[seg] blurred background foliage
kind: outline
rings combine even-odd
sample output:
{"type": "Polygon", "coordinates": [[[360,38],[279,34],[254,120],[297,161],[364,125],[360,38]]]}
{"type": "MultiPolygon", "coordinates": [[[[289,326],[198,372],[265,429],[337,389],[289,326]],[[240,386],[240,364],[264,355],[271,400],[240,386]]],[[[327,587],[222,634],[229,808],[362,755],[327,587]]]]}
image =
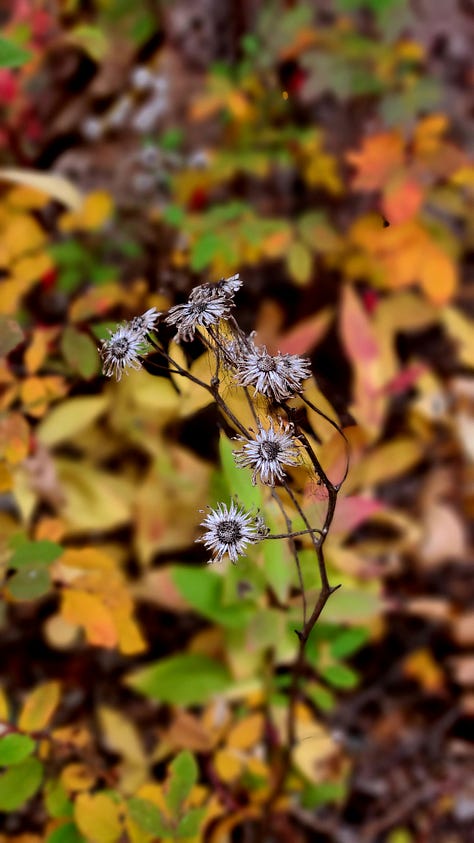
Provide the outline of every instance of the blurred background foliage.
{"type": "MultiPolygon", "coordinates": [[[[209,397],[191,384],[134,372],[117,384],[101,378],[97,343],[116,322],[154,306],[161,310],[183,299],[195,284],[240,272],[239,320],[272,350],[311,355],[316,382],[310,397],[325,413],[340,420],[351,443],[351,466],[326,548],[333,581],[341,583],[309,641],[307,682],[298,712],[294,770],[277,808],[277,839],[336,841],[468,841],[474,798],[467,776],[466,724],[474,709],[474,597],[468,559],[473,498],[473,330],[474,186],[472,104],[474,9],[470,2],[411,3],[406,0],[291,2],[161,2],[16,0],[0,6],[3,33],[0,42],[0,491],[1,637],[0,840],[20,843],[175,839],[233,841],[253,833],[271,784],[272,748],[283,733],[289,676],[302,611],[290,555],[285,546],[254,549],[236,568],[209,569],[195,540],[200,509],[225,495],[260,504],[246,474],[234,467],[229,440],[218,437],[209,397]]],[[[343,455],[331,427],[311,417],[321,462],[334,480],[341,476],[343,455]]],[[[318,590],[312,554],[302,549],[303,576],[310,594],[318,590]]],[[[305,491],[308,512],[317,519],[325,500],[319,487],[305,491]]],[[[192,367],[205,374],[209,363],[192,347],[192,367]]]]}

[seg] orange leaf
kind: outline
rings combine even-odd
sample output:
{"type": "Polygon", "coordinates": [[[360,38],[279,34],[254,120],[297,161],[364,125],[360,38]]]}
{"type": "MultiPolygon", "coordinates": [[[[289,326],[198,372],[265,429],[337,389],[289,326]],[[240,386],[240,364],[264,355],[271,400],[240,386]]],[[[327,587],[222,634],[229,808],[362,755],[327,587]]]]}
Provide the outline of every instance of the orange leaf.
{"type": "Polygon", "coordinates": [[[96,781],[96,776],[85,764],[79,763],[74,763],[66,766],[62,771],[60,777],[61,785],[69,792],[83,791],[90,790],[94,785],[96,781]]]}
{"type": "Polygon", "coordinates": [[[24,360],[27,370],[31,374],[36,373],[43,363],[48,352],[48,347],[50,342],[56,331],[38,329],[33,332],[32,339],[24,355],[24,360]]]}
{"type": "Polygon", "coordinates": [[[21,462],[27,457],[29,449],[29,438],[30,432],[28,424],[21,414],[17,413],[12,413],[6,416],[0,417],[0,458],[4,458],[9,464],[16,464],[21,462]]]}
{"type": "Polygon", "coordinates": [[[33,732],[42,730],[47,726],[60,700],[60,684],[56,681],[51,681],[39,686],[30,693],[23,707],[19,717],[18,724],[19,729],[26,732],[33,732]]]}
{"type": "Polygon", "coordinates": [[[357,172],[353,180],[353,186],[355,190],[370,191],[383,188],[394,173],[401,169],[404,163],[405,152],[403,139],[397,131],[393,130],[369,137],[364,140],[360,151],[351,151],[347,153],[347,160],[356,168],[357,172]]]}
{"type": "Polygon", "coordinates": [[[230,731],[227,738],[228,745],[234,748],[241,750],[248,749],[260,742],[263,733],[264,725],[264,719],[262,713],[254,713],[238,722],[230,731]]]}
{"type": "Polygon", "coordinates": [[[80,590],[66,589],[63,594],[61,613],[65,620],[72,624],[83,626],[85,630],[88,642],[94,645],[109,648],[117,647],[118,639],[118,633],[111,612],[97,595],[80,590]]]}
{"type": "Polygon", "coordinates": [[[388,184],[385,190],[382,205],[383,211],[386,218],[391,224],[396,224],[404,222],[413,218],[419,211],[422,205],[424,197],[424,192],[421,186],[414,180],[406,177],[400,178],[398,177],[391,180],[388,184]]]}

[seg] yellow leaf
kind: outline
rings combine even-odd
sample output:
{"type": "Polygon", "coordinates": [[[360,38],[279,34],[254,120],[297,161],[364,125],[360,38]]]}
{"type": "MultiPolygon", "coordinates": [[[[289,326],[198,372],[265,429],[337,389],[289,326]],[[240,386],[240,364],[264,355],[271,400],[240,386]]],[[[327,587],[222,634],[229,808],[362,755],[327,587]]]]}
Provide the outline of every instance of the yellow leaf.
{"type": "Polygon", "coordinates": [[[262,713],[254,713],[240,720],[230,731],[227,737],[227,742],[228,746],[241,750],[248,749],[260,742],[263,733],[264,725],[264,719],[262,713]]]}
{"type": "Polygon", "coordinates": [[[214,753],[213,760],[213,764],[217,774],[224,782],[231,782],[241,775],[244,764],[242,759],[235,753],[226,749],[221,749],[214,753]]]}
{"type": "Polygon", "coordinates": [[[104,604],[99,596],[83,591],[68,588],[64,590],[61,607],[61,615],[68,623],[84,626],[88,642],[93,645],[108,648],[114,648],[118,642],[118,636],[116,627],[110,611],[104,604]]]}
{"type": "Polygon", "coordinates": [[[347,494],[360,487],[369,487],[392,480],[410,470],[423,456],[422,444],[414,438],[402,437],[397,437],[388,442],[377,447],[370,452],[356,465],[352,466],[344,488],[347,494]]]}
{"type": "Polygon", "coordinates": [[[41,252],[33,255],[22,255],[11,267],[11,272],[15,280],[21,283],[24,289],[26,289],[39,280],[44,275],[49,272],[54,268],[54,264],[50,256],[45,252],[41,252]]]}
{"type": "Polygon", "coordinates": [[[59,221],[59,228],[64,232],[68,232],[76,230],[95,231],[101,228],[111,217],[113,210],[113,201],[109,193],[105,191],[96,191],[87,195],[79,210],[75,212],[64,214],[59,221]]]}
{"type": "Polygon", "coordinates": [[[6,252],[8,263],[25,254],[30,253],[40,248],[46,241],[46,236],[39,224],[30,216],[25,214],[14,216],[2,234],[2,247],[6,252]]]}
{"type": "Polygon", "coordinates": [[[95,396],[77,396],[62,402],[52,409],[36,429],[36,433],[41,442],[51,447],[74,437],[99,418],[108,405],[108,398],[102,394],[95,396]]]}
{"type": "Polygon", "coordinates": [[[9,708],[8,699],[4,690],[0,685],[0,721],[6,723],[9,719],[9,708]]]}
{"type": "Polygon", "coordinates": [[[74,568],[85,570],[114,571],[116,566],[113,559],[103,551],[90,545],[89,547],[75,548],[71,547],[66,549],[61,558],[61,565],[65,565],[74,568]]]}
{"type": "Polygon", "coordinates": [[[137,765],[146,765],[146,758],[139,733],[134,724],[125,715],[118,711],[107,706],[100,706],[98,709],[98,717],[104,742],[108,749],[118,754],[137,765]]]}
{"type": "Polygon", "coordinates": [[[43,193],[73,209],[79,208],[82,203],[82,196],[75,186],[63,176],[25,169],[7,168],[0,168],[0,180],[18,184],[31,188],[36,192],[43,193]]]}
{"type": "Polygon", "coordinates": [[[74,810],[74,819],[79,829],[91,843],[113,843],[120,838],[122,831],[122,825],[120,817],[121,809],[111,798],[104,793],[88,794],[84,793],[79,795],[75,801],[74,810]]]}
{"type": "Polygon", "coordinates": [[[14,484],[12,475],[5,461],[0,459],[0,494],[8,492],[12,489],[14,484]]]}
{"type": "Polygon", "coordinates": [[[474,368],[474,333],[472,320],[468,318],[457,309],[451,307],[442,309],[441,315],[441,319],[448,333],[458,348],[459,360],[468,367],[474,368]]]}
{"type": "Polygon", "coordinates": [[[21,298],[33,285],[35,281],[23,282],[16,278],[1,278],[0,295],[0,314],[12,315],[17,312],[21,298]]]}
{"type": "Polygon", "coordinates": [[[129,605],[125,605],[114,608],[112,612],[118,635],[118,643],[120,651],[125,655],[133,655],[142,652],[146,649],[146,643],[137,624],[132,615],[132,607],[129,605]]]}
{"type": "Polygon", "coordinates": [[[431,652],[425,648],[421,648],[412,652],[403,662],[403,673],[410,678],[415,679],[427,692],[434,692],[443,691],[445,684],[445,677],[443,671],[435,660],[431,652]]]}
{"type": "Polygon", "coordinates": [[[95,785],[97,777],[95,773],[83,763],[72,763],[64,767],[60,775],[60,779],[61,783],[68,792],[79,792],[89,790],[95,785]]]}
{"type": "Polygon", "coordinates": [[[313,263],[312,255],[307,246],[300,241],[294,241],[289,248],[286,256],[286,260],[288,271],[292,279],[299,285],[305,285],[311,279],[313,263]]]}
{"type": "Polygon", "coordinates": [[[77,724],[61,727],[53,730],[52,737],[54,741],[73,747],[79,750],[83,750],[88,746],[90,746],[93,740],[91,734],[85,726],[82,726],[77,724]]]}
{"type": "Polygon", "coordinates": [[[66,502],[61,514],[65,521],[68,535],[96,530],[107,530],[123,525],[129,521],[133,495],[135,488],[133,484],[110,473],[96,469],[84,462],[80,463],[75,460],[62,458],[55,461],[60,483],[65,494],[66,502]]]}
{"type": "Polygon", "coordinates": [[[42,730],[47,726],[60,700],[60,683],[56,681],[50,681],[39,686],[30,693],[23,707],[19,717],[18,724],[19,729],[26,732],[33,732],[42,730]]]}

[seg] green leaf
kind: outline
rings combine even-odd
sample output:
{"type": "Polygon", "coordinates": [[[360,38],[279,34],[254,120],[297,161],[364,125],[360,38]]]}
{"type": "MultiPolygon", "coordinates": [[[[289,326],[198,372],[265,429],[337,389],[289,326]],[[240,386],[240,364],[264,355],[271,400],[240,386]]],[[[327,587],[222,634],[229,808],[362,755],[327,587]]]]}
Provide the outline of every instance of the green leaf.
{"type": "Polygon", "coordinates": [[[253,486],[251,480],[251,472],[237,466],[233,455],[233,450],[237,450],[235,443],[231,443],[227,436],[223,434],[220,436],[219,449],[221,462],[225,479],[233,497],[237,499],[239,503],[243,504],[247,509],[258,508],[262,506],[262,493],[259,486],[253,486]]]}
{"type": "Polygon", "coordinates": [[[189,795],[198,778],[198,769],[195,758],[188,750],[179,753],[178,755],[169,766],[170,776],[166,796],[166,803],[171,815],[176,816],[180,813],[183,803],[189,795]]]}
{"type": "Polygon", "coordinates": [[[85,379],[91,379],[99,370],[100,363],[98,351],[94,342],[89,336],[71,326],[67,326],[63,332],[61,342],[61,351],[66,361],[74,372],[78,373],[85,379]]]}
{"type": "Polygon", "coordinates": [[[69,798],[65,789],[59,779],[54,779],[47,782],[45,788],[45,805],[49,815],[54,818],[73,817],[73,805],[69,798]]]}
{"type": "Polygon", "coordinates": [[[170,836],[170,831],[159,810],[153,803],[147,800],[136,797],[132,797],[127,804],[130,817],[134,823],[147,833],[164,838],[170,836]]]}
{"type": "Polygon", "coordinates": [[[12,539],[11,544],[14,548],[14,552],[8,563],[8,567],[13,568],[27,568],[29,569],[40,566],[47,566],[60,557],[63,552],[63,548],[58,544],[49,540],[31,541],[24,539],[23,536],[12,539]]]}
{"type": "Polygon", "coordinates": [[[171,572],[172,579],[178,590],[185,600],[203,616],[225,627],[246,627],[256,610],[256,606],[242,600],[238,603],[227,605],[223,605],[223,597],[224,583],[222,577],[205,568],[180,565],[172,567],[171,572]]]}
{"type": "Polygon", "coordinates": [[[43,775],[43,766],[35,757],[30,757],[20,764],[13,766],[0,776],[0,811],[8,812],[15,811],[23,805],[27,800],[31,798],[38,789],[41,783],[43,775]]]}
{"type": "Polygon", "coordinates": [[[190,264],[192,269],[197,272],[202,270],[209,266],[209,265],[215,257],[222,253],[223,249],[223,237],[212,231],[208,231],[203,233],[196,241],[192,247],[190,264]]]}
{"type": "Polygon", "coordinates": [[[48,593],[51,587],[51,579],[48,571],[42,568],[34,567],[29,568],[23,568],[13,575],[7,582],[7,587],[10,594],[17,600],[31,600],[36,599],[48,593]]]}
{"type": "Polygon", "coordinates": [[[26,759],[36,749],[36,743],[30,736],[19,734],[8,734],[0,739],[0,766],[8,766],[20,763],[26,759]]]}
{"type": "Polygon", "coordinates": [[[186,838],[191,838],[197,836],[198,833],[206,812],[206,807],[197,807],[189,810],[179,823],[175,836],[179,839],[186,838]]]}
{"type": "Polygon", "coordinates": [[[13,68],[21,66],[27,63],[31,57],[31,53],[10,40],[0,36],[0,68],[13,68]]]}
{"type": "Polygon", "coordinates": [[[302,794],[301,801],[303,807],[310,810],[320,807],[322,805],[333,802],[340,802],[346,797],[347,791],[347,783],[344,781],[328,781],[317,784],[308,783],[304,789],[302,794]]]}
{"type": "Polygon", "coordinates": [[[18,323],[14,320],[6,316],[0,315],[0,357],[5,356],[22,342],[24,338],[24,334],[18,323]]]}
{"type": "Polygon", "coordinates": [[[169,129],[165,131],[160,140],[160,144],[162,148],[168,151],[172,151],[178,149],[182,144],[184,140],[184,134],[182,129],[178,127],[174,127],[169,129]]]}
{"type": "Polygon", "coordinates": [[[180,227],[185,219],[185,213],[184,209],[176,205],[171,204],[163,211],[163,220],[170,225],[176,227],[180,227]]]}
{"type": "Polygon", "coordinates": [[[77,828],[74,822],[66,822],[51,832],[46,839],[46,843],[86,843],[86,840],[77,828]]]}
{"type": "Polygon", "coordinates": [[[214,695],[227,689],[232,683],[231,677],[226,667],[220,663],[204,655],[196,653],[184,653],[164,659],[154,663],[127,676],[126,683],[137,691],[154,700],[181,705],[192,705],[206,702],[214,695]]]}
{"type": "Polygon", "coordinates": [[[359,680],[357,673],[345,665],[341,664],[332,664],[320,669],[320,672],[323,678],[330,684],[337,688],[346,689],[352,689],[357,685],[359,680]]]}
{"type": "Polygon", "coordinates": [[[313,701],[318,708],[326,712],[331,711],[335,705],[335,699],[331,691],[321,685],[314,683],[310,683],[310,685],[305,688],[305,692],[309,698],[313,701]]]}
{"type": "Polygon", "coordinates": [[[350,629],[344,630],[331,642],[330,649],[332,656],[336,659],[341,659],[350,656],[358,650],[367,640],[369,636],[369,631],[362,627],[355,627],[350,629]]]}

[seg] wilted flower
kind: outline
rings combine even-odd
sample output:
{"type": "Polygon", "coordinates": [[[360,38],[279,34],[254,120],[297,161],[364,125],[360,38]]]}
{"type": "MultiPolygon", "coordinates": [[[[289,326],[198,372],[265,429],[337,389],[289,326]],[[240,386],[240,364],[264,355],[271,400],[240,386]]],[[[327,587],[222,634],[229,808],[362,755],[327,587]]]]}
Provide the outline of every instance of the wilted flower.
{"type": "Polygon", "coordinates": [[[165,321],[169,324],[177,326],[177,332],[174,338],[176,342],[187,341],[194,339],[195,330],[200,327],[207,328],[218,323],[220,320],[228,317],[230,312],[230,305],[226,298],[222,296],[215,296],[211,298],[205,298],[197,300],[191,300],[186,303],[174,306],[169,311],[165,321]]]}
{"type": "Polygon", "coordinates": [[[133,318],[132,319],[129,324],[131,329],[144,336],[155,329],[156,323],[161,313],[157,311],[155,307],[152,307],[142,314],[133,318]]]}
{"type": "Polygon", "coordinates": [[[131,326],[131,323],[127,323],[118,327],[114,332],[109,331],[111,337],[107,340],[102,340],[102,344],[99,351],[103,361],[103,373],[108,377],[115,375],[117,382],[121,379],[122,373],[129,368],[138,369],[141,367],[139,356],[147,351],[147,347],[143,333],[138,331],[131,326]]]}
{"type": "Polygon", "coordinates": [[[274,486],[276,481],[282,481],[285,475],[284,466],[296,466],[300,461],[300,456],[296,440],[293,435],[293,425],[279,421],[279,428],[275,429],[273,421],[271,419],[268,429],[260,428],[254,440],[249,440],[242,437],[235,437],[245,443],[242,449],[234,452],[235,460],[239,467],[250,467],[253,471],[252,482],[255,486],[258,478],[266,485],[274,486]]]}
{"type": "Polygon", "coordinates": [[[234,295],[242,286],[242,282],[238,273],[228,278],[221,280],[215,283],[205,283],[194,288],[191,292],[189,298],[190,302],[208,301],[220,296],[228,300],[232,300],[234,295]]]}
{"type": "Polygon", "coordinates": [[[285,400],[302,389],[302,382],[311,375],[310,360],[295,355],[285,354],[270,355],[265,346],[258,347],[252,342],[243,353],[237,368],[237,379],[241,386],[253,386],[256,393],[260,393],[277,402],[285,400]]]}
{"type": "Polygon", "coordinates": [[[223,503],[219,503],[215,509],[211,509],[205,519],[201,522],[201,526],[205,528],[206,532],[204,536],[196,540],[203,543],[214,554],[209,562],[220,562],[226,554],[234,565],[237,561],[238,557],[243,555],[248,544],[253,544],[265,538],[268,532],[261,517],[254,515],[232,501],[230,507],[223,503]]]}

